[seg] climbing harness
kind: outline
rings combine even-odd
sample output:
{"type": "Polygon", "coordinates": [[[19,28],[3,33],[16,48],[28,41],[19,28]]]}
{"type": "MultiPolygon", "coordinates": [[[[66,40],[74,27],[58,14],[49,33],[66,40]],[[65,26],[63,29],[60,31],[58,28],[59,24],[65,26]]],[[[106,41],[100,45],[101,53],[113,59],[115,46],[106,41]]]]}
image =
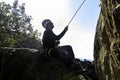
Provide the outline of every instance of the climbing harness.
{"type": "Polygon", "coordinates": [[[48,51],[48,56],[50,56],[52,52],[53,48],[50,48],[48,51]]]}
{"type": "Polygon", "coordinates": [[[80,9],[86,0],[84,0],[79,7],[73,16],[69,22],[67,26],[69,26],[73,19],[80,9]]]}

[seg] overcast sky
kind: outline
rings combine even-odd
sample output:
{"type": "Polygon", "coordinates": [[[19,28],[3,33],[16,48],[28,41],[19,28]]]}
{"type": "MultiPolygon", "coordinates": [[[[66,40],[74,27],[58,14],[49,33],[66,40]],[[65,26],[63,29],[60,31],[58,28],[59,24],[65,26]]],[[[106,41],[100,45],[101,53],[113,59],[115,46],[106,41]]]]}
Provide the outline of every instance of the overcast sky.
{"type": "MultiPolygon", "coordinates": [[[[86,1],[77,14],[70,25],[69,24],[69,29],[67,33],[65,35],[61,40],[61,46],[64,45],[71,45],[72,47],[76,58],[88,59],[92,59],[93,61],[93,52],[94,38],[96,26],[99,15],[100,9],[99,4],[99,0],[86,0],[86,1]]],[[[55,33],[55,34],[59,34],[64,28],[68,23],[74,14],[75,12],[81,4],[83,0],[19,0],[19,3],[25,3],[26,12],[27,14],[32,16],[33,20],[32,19],[32,23],[35,29],[37,29],[42,34],[41,37],[41,39],[44,31],[44,28],[42,27],[41,22],[45,19],[52,19],[50,20],[54,23],[55,27],[53,30],[55,33]]],[[[3,1],[7,3],[8,3],[12,4],[14,0],[0,0],[0,2],[3,1]]]]}

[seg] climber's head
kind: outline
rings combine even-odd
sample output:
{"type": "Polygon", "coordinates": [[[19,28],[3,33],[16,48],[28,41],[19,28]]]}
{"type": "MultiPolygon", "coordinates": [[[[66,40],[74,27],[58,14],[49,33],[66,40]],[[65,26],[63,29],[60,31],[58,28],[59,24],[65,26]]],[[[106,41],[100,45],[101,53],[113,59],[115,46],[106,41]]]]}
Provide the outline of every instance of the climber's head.
{"type": "Polygon", "coordinates": [[[52,20],[46,19],[44,21],[43,19],[42,26],[46,29],[50,29],[51,31],[54,27],[53,23],[50,21],[52,20]]]}

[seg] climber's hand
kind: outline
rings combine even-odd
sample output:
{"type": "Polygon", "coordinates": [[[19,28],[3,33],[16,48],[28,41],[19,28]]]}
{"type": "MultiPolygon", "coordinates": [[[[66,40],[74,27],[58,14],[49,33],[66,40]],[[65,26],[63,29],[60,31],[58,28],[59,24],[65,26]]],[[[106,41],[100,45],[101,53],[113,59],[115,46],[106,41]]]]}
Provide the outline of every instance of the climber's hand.
{"type": "Polygon", "coordinates": [[[68,26],[66,26],[64,30],[67,31],[68,30],[68,26]]]}

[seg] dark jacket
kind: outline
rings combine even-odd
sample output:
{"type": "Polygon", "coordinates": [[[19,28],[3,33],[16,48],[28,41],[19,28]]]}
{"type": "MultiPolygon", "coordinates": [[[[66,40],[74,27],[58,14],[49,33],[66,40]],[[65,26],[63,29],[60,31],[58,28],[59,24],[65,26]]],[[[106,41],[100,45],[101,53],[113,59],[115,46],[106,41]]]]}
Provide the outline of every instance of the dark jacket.
{"type": "Polygon", "coordinates": [[[52,30],[50,30],[46,29],[43,35],[43,41],[42,39],[43,44],[43,48],[46,49],[55,48],[56,42],[56,40],[60,40],[66,32],[66,30],[63,30],[61,34],[57,35],[54,34],[52,30]]]}

